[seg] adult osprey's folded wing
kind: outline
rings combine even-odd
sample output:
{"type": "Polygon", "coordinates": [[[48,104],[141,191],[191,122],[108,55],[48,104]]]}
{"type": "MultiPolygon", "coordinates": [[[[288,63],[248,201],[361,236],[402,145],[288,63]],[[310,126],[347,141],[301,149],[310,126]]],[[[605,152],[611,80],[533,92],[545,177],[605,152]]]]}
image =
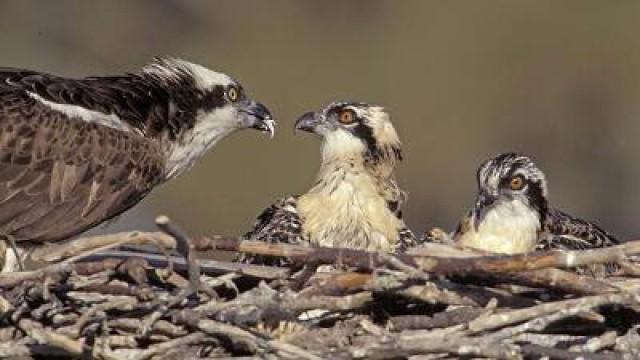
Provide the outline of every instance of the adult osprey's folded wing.
{"type": "Polygon", "coordinates": [[[64,239],[84,231],[123,212],[141,200],[163,177],[163,167],[162,152],[157,143],[135,133],[101,125],[98,121],[89,122],[54,109],[33,98],[28,92],[0,86],[0,235],[13,237],[17,242],[48,242],[64,239]]]}

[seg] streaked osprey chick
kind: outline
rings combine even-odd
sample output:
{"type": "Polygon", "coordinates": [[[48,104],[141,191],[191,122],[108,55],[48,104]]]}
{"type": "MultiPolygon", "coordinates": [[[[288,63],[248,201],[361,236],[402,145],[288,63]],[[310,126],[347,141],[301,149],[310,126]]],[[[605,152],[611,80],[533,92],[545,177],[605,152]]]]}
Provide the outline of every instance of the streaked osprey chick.
{"type": "MultiPolygon", "coordinates": [[[[397,185],[395,179],[395,168],[402,158],[400,141],[388,114],[382,107],[356,102],[334,102],[318,112],[307,112],[296,121],[296,129],[318,135],[322,140],[320,169],[315,183],[307,193],[282,199],[261,214],[253,230],[246,234],[248,238],[271,242],[299,243],[314,246],[336,247],[393,252],[413,245],[415,238],[402,219],[402,208],[407,196],[397,185]]],[[[262,262],[266,259],[244,258],[245,261],[262,262]]]]}
{"type": "Polygon", "coordinates": [[[609,246],[619,243],[614,237],[593,223],[576,218],[550,206],[548,199],[547,181],[544,174],[528,156],[512,153],[504,153],[484,162],[477,171],[478,193],[474,206],[468,214],[461,222],[453,236],[453,240],[460,245],[493,252],[511,254],[524,253],[540,249],[583,249],[609,246]]]}

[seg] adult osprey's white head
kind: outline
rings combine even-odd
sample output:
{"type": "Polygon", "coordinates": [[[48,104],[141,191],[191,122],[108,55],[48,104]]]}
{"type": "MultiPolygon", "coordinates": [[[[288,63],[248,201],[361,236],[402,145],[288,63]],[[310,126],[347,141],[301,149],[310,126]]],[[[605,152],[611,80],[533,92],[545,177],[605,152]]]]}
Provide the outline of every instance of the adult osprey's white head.
{"type": "Polygon", "coordinates": [[[182,60],[170,59],[156,59],[156,61],[144,67],[140,77],[154,86],[158,86],[159,93],[167,97],[168,103],[166,123],[145,124],[143,130],[153,136],[161,136],[169,140],[168,176],[176,175],[188,167],[206,150],[220,139],[236,130],[247,128],[252,128],[267,132],[273,137],[275,123],[270,113],[266,107],[248,97],[243,87],[231,77],[182,60]]]}
{"type": "Polygon", "coordinates": [[[253,128],[273,134],[275,123],[266,107],[248,97],[240,84],[228,76],[185,61],[174,59],[157,59],[137,73],[114,76],[71,79],[28,70],[0,68],[0,237],[13,238],[17,243],[54,241],[70,237],[121,213],[141,200],[153,187],[186,170],[217,141],[238,129],[253,128]]]}

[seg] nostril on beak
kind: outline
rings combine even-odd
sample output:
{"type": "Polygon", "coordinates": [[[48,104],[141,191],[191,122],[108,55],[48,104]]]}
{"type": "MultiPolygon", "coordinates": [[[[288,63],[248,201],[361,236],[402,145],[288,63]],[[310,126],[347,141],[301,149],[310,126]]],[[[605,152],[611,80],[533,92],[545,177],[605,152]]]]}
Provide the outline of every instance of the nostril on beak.
{"type": "Polygon", "coordinates": [[[313,112],[308,112],[304,114],[299,118],[298,119],[295,124],[295,130],[307,131],[308,132],[313,132],[317,123],[316,114],[313,112]]]}
{"type": "Polygon", "coordinates": [[[253,115],[262,120],[273,119],[273,117],[271,113],[266,106],[261,103],[255,103],[251,108],[250,110],[253,115]]]}

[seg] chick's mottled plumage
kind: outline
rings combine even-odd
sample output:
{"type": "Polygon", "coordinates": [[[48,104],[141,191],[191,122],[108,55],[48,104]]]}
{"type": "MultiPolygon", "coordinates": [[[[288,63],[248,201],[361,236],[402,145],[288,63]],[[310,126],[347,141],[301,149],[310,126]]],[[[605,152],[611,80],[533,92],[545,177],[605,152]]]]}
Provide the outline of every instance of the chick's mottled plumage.
{"type": "Polygon", "coordinates": [[[595,224],[572,216],[556,209],[552,208],[548,210],[544,225],[545,233],[541,238],[537,245],[538,249],[556,249],[579,250],[604,247],[616,245],[619,243],[616,238],[595,224]]]}
{"type": "MultiPolygon", "coordinates": [[[[406,195],[398,186],[394,178],[395,167],[401,159],[401,144],[388,115],[383,108],[362,103],[344,102],[334,102],[319,112],[306,113],[296,122],[296,129],[314,133],[322,138],[322,160],[317,180],[310,190],[305,194],[280,200],[262,213],[252,231],[246,235],[250,239],[273,242],[394,252],[412,246],[416,240],[413,233],[406,227],[402,218],[402,209],[406,195]]],[[[262,259],[244,257],[243,261],[266,262],[262,259]]]]}
{"type": "Polygon", "coordinates": [[[529,157],[513,153],[504,153],[484,162],[478,170],[477,177],[479,192],[474,206],[460,224],[453,237],[455,242],[463,246],[499,253],[513,254],[530,252],[539,249],[560,249],[565,250],[594,248],[614,245],[619,242],[611,235],[593,223],[576,218],[550,206],[548,200],[547,182],[543,173],[529,157]]]}

